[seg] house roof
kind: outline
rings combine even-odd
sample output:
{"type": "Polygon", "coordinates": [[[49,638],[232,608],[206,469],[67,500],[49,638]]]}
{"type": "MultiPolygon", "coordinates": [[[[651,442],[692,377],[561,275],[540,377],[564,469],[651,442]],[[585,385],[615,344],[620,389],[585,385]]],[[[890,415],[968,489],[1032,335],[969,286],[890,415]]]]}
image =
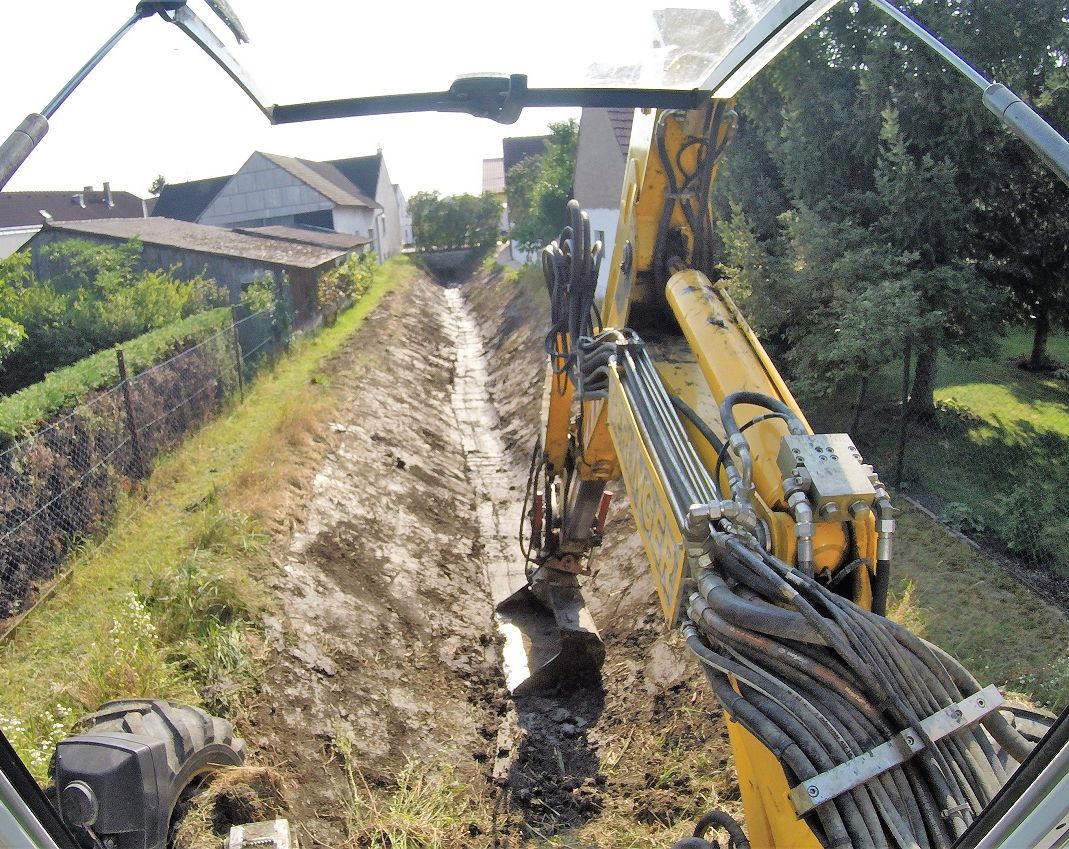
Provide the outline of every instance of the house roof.
{"type": "Polygon", "coordinates": [[[631,132],[634,116],[634,109],[610,108],[607,111],[609,121],[614,133],[622,154],[626,158],[629,149],[631,132]]]}
{"type": "Polygon", "coordinates": [[[497,194],[501,193],[505,191],[505,174],[503,164],[503,158],[496,158],[492,159],[484,159],[482,163],[482,191],[497,194]]]}
{"type": "Polygon", "coordinates": [[[151,213],[154,216],[194,222],[200,216],[223,187],[230,180],[230,175],[226,175],[174,184],[165,184],[151,213]]]}
{"type": "Polygon", "coordinates": [[[508,171],[528,157],[543,153],[549,135],[542,136],[514,137],[504,138],[502,142],[504,172],[507,180],[508,171]]]}
{"type": "Polygon", "coordinates": [[[282,225],[267,225],[256,227],[233,228],[235,232],[292,242],[342,250],[347,250],[372,243],[371,239],[365,236],[336,232],[324,229],[282,225]]]}
{"type": "Polygon", "coordinates": [[[122,240],[137,238],[146,244],[187,250],[192,252],[249,259],[273,264],[302,268],[315,268],[344,256],[348,250],[335,247],[327,247],[207,225],[158,217],[147,218],[105,219],[75,222],[54,222],[44,228],[42,232],[59,231],[73,236],[92,235],[122,240]]]}
{"type": "Polygon", "coordinates": [[[41,214],[41,210],[47,211],[56,221],[141,217],[144,213],[142,199],[128,192],[111,191],[113,207],[106,204],[104,191],[86,191],[77,189],[69,191],[42,191],[0,192],[0,227],[33,226],[41,225],[45,219],[41,214]],[[85,207],[81,206],[75,199],[84,195],[85,207]]]}
{"type": "Polygon", "coordinates": [[[379,176],[383,163],[383,157],[381,153],[367,156],[333,160],[328,163],[336,168],[363,194],[370,198],[375,198],[379,180],[379,176]]]}
{"type": "Polygon", "coordinates": [[[361,206],[374,209],[382,207],[373,198],[374,192],[369,196],[361,191],[335,164],[328,162],[318,162],[273,154],[258,151],[260,154],[335,204],[341,206],[361,206]]]}

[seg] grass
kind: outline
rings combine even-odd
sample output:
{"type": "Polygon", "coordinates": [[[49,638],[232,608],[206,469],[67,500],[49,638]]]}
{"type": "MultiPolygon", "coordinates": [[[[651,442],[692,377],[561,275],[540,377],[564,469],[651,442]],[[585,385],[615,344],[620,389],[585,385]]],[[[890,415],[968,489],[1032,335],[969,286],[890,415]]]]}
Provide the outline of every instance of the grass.
{"type": "Polygon", "coordinates": [[[352,763],[353,740],[343,734],[335,737],[335,747],[343,760],[347,786],[344,797],[347,846],[362,849],[449,849],[460,846],[490,846],[489,814],[473,787],[460,780],[451,766],[431,766],[411,759],[402,767],[389,786],[374,789],[352,763]]]}
{"type": "Polygon", "coordinates": [[[243,405],[235,406],[192,436],[183,446],[159,463],[141,495],[128,498],[121,506],[112,532],[86,545],[72,560],[73,577],[44,604],[32,612],[0,649],[0,723],[37,778],[43,778],[54,742],[66,734],[73,716],[95,708],[100,700],[121,695],[149,694],[224,709],[239,721],[243,689],[255,681],[258,613],[265,602],[249,580],[266,558],[255,487],[282,488],[288,469],[278,458],[279,433],[290,439],[307,422],[305,411],[323,404],[330,385],[317,379],[322,363],[352,335],[385,293],[413,273],[409,264],[401,261],[389,263],[366,297],[316,336],[296,342],[292,351],[252,386],[243,405]]]}
{"type": "Polygon", "coordinates": [[[33,430],[37,425],[58,413],[80,403],[90,392],[117,384],[119,380],[116,350],[123,349],[129,374],[133,375],[149,367],[179,348],[213,335],[223,329],[231,320],[229,308],[220,308],[201,313],[119,344],[49,374],[43,380],[0,400],[0,441],[9,441],[33,430]]]}
{"type": "Polygon", "coordinates": [[[898,518],[890,616],[955,656],[984,684],[994,683],[1006,694],[1017,694],[1026,700],[1057,712],[1069,706],[1069,660],[1065,648],[1069,643],[1069,618],[962,540],[946,533],[944,528],[919,511],[905,507],[898,518]]]}
{"type": "MultiPolygon", "coordinates": [[[[935,424],[910,427],[902,489],[931,496],[953,526],[980,535],[988,534],[1023,559],[1050,564],[1055,570],[1069,577],[1069,517],[1058,506],[1061,492],[1069,485],[1069,384],[1050,375],[1031,373],[1017,368],[1010,360],[1027,352],[1032,338],[1025,330],[1017,330],[1002,340],[996,358],[963,362],[940,356],[935,395],[939,410],[935,424]]],[[[897,451],[899,378],[895,366],[874,377],[867,412],[854,436],[869,462],[873,462],[886,480],[892,477],[897,451]]],[[[852,401],[842,394],[806,404],[816,428],[833,431],[847,427],[852,401]]],[[[1069,360],[1069,336],[1062,334],[1051,338],[1051,355],[1060,360],[1069,360]]]]}

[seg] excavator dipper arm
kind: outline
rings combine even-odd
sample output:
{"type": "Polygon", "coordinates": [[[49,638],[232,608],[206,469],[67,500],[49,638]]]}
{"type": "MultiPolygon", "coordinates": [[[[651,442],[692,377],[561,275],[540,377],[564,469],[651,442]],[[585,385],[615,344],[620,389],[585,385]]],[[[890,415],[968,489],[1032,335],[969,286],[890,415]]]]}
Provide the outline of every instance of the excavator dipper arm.
{"type": "Polygon", "coordinates": [[[554,310],[548,340],[546,432],[537,454],[531,494],[531,584],[524,601],[556,614],[560,651],[550,661],[580,680],[600,657],[578,583],[602,534],[605,483],[622,476],[668,628],[678,628],[724,708],[737,765],[750,842],[755,847],[948,846],[968,829],[1032,747],[999,710],[1003,697],[980,684],[952,658],[884,617],[895,521],[888,491],[846,434],[816,434],[742,314],[716,277],[709,192],[736,122],[729,102],[711,100],[701,109],[637,115],[621,198],[621,216],[602,314],[592,298],[602,246],[590,244],[588,221],[573,200],[570,225],[542,256],[554,310]],[[569,647],[578,648],[579,663],[569,663],[569,647]]]}

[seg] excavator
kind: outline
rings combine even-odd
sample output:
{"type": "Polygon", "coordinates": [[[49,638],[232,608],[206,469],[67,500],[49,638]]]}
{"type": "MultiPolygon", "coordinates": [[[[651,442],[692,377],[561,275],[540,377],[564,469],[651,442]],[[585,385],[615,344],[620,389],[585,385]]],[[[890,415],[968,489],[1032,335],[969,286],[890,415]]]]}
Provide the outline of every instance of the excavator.
{"type": "MultiPolygon", "coordinates": [[[[498,605],[497,621],[524,655],[523,674],[509,682],[516,695],[574,686],[598,677],[605,651],[584,600],[581,581],[604,534],[611,482],[622,479],[648,559],[666,628],[678,630],[724,710],[740,783],[746,829],[722,811],[711,811],[674,849],[711,849],[711,831],[722,830],[733,849],[1058,847],[1069,839],[1069,717],[1042,722],[979,681],[952,656],[885,617],[893,558],[895,513],[890,492],[847,434],[815,433],[772,360],[716,275],[710,191],[738,123],[732,98],[747,81],[835,2],[776,0],[662,12],[656,84],[638,88],[633,73],[600,68],[592,84],[573,88],[535,88],[524,75],[460,77],[444,91],[269,106],[220,39],[182,0],[138,3],[135,15],[42,112],[30,115],[0,150],[0,188],[41,138],[51,114],[134,23],[158,15],[183,30],[248,93],[272,123],[408,111],[463,112],[509,124],[527,107],[579,105],[636,108],[613,246],[592,240],[590,221],[574,200],[567,205],[568,226],[540,255],[550,297],[543,433],[532,453],[524,512],[527,585],[498,605]],[[595,297],[600,265],[609,262],[609,281],[603,300],[595,297]]],[[[163,847],[174,803],[187,783],[206,770],[240,760],[240,747],[224,722],[164,703],[134,702],[105,706],[86,734],[61,742],[56,757],[56,806],[44,799],[5,741],[0,740],[0,847],[163,847]]],[[[1069,184],[1069,144],[1008,88],[988,80],[887,0],[869,0],[978,85],[985,105],[1069,184]]],[[[240,41],[245,32],[226,2],[211,4],[240,41]]]]}

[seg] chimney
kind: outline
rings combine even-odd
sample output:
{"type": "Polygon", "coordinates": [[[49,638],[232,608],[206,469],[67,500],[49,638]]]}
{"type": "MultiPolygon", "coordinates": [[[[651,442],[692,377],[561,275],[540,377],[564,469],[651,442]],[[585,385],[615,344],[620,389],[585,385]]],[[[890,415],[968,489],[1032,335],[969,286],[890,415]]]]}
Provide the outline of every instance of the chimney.
{"type": "Polygon", "coordinates": [[[92,193],[93,189],[93,185],[86,185],[83,189],[83,193],[87,198],[92,193]]]}
{"type": "Polygon", "coordinates": [[[108,208],[112,208],[115,206],[111,192],[110,186],[110,182],[103,182],[103,189],[104,197],[103,201],[108,208]]]}

